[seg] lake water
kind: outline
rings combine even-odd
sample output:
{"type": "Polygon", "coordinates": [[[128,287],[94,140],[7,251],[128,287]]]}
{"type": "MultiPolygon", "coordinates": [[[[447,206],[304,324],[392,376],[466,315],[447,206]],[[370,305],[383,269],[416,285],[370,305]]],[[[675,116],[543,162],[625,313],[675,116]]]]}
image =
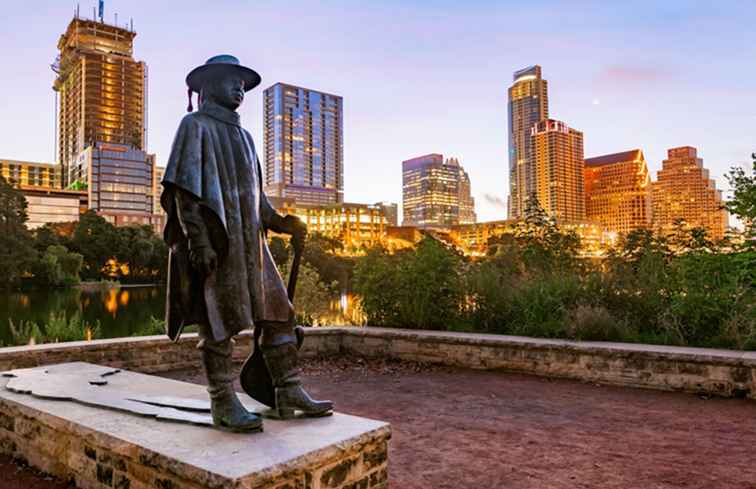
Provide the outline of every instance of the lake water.
{"type": "MultiPolygon", "coordinates": [[[[84,321],[92,325],[99,321],[101,338],[110,338],[131,336],[144,330],[150,323],[151,317],[163,318],[165,309],[165,286],[122,286],[91,289],[74,288],[26,291],[0,294],[0,342],[7,346],[15,344],[9,323],[10,319],[15,325],[23,321],[34,321],[41,325],[47,322],[51,314],[59,314],[64,311],[69,318],[78,313],[84,321]]],[[[325,311],[317,320],[318,324],[339,325],[363,323],[359,308],[352,294],[346,291],[331,302],[330,311],[325,311]]]]}
{"type": "Polygon", "coordinates": [[[101,337],[108,338],[130,336],[146,327],[150,322],[151,317],[162,318],[165,310],[165,286],[141,286],[139,287],[110,287],[91,290],[76,288],[37,290],[0,294],[0,341],[7,345],[14,343],[9,324],[10,319],[16,324],[23,320],[32,321],[42,324],[47,322],[51,314],[59,314],[64,311],[69,318],[78,312],[86,323],[94,324],[99,320],[101,337]]]}

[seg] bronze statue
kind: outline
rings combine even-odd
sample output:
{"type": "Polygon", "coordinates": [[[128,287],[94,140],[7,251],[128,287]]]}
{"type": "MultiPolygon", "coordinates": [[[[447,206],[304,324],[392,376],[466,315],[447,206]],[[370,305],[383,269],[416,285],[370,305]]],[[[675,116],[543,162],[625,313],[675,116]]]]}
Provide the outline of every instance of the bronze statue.
{"type": "Polygon", "coordinates": [[[245,366],[244,388],[248,393],[271,406],[277,416],[287,420],[297,412],[310,416],[328,415],[333,408],[331,401],[315,401],[305,392],[298,374],[297,345],[294,309],[267,245],[266,231],[289,234],[295,247],[300,250],[306,235],[306,227],[296,216],[282,216],[274,210],[262,190],[263,177],[252,137],[241,125],[237,110],[243,101],[245,93],[258,85],[262,79],[255,71],[240,64],[236,57],[220,54],[191,71],[186,79],[189,90],[189,113],[182,120],[174,140],[164,177],[161,202],[167,214],[165,239],[170,248],[166,325],[168,335],[176,341],[185,325],[199,324],[201,340],[199,346],[208,381],[213,421],[216,426],[233,431],[253,431],[262,429],[262,419],[244,408],[233,390],[232,337],[244,329],[255,327],[257,357],[262,368],[250,358],[245,366]],[[199,92],[199,110],[192,113],[191,92],[199,92]]]}

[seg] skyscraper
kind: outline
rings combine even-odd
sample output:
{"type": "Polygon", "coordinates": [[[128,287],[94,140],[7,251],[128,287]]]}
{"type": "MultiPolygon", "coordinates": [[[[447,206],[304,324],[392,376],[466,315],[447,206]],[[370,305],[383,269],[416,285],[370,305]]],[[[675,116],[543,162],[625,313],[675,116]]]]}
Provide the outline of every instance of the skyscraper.
{"type": "Polygon", "coordinates": [[[473,224],[478,220],[475,211],[475,202],[471,192],[471,182],[468,174],[460,164],[457,158],[449,158],[446,163],[449,166],[457,166],[459,169],[458,200],[459,204],[459,215],[458,224],[473,224]]]}
{"type": "Polygon", "coordinates": [[[569,127],[563,122],[551,119],[545,119],[535,124],[531,130],[534,151],[533,156],[535,172],[534,193],[543,209],[551,216],[559,220],[574,221],[585,220],[584,172],[583,133],[569,127]]]}
{"type": "Polygon", "coordinates": [[[292,199],[301,204],[327,204],[343,202],[343,97],[282,83],[277,83],[264,91],[264,126],[265,192],[271,196],[292,199]]]}
{"type": "Polygon", "coordinates": [[[467,222],[471,219],[475,220],[474,202],[470,194],[469,177],[455,157],[445,160],[441,154],[429,154],[403,161],[403,225],[426,227],[447,227],[459,224],[461,215],[467,222]]]}
{"type": "Polygon", "coordinates": [[[586,216],[589,220],[599,222],[613,232],[624,234],[639,228],[648,228],[651,224],[651,188],[650,177],[643,152],[639,149],[585,159],[585,186],[586,216]]]}
{"type": "Polygon", "coordinates": [[[668,158],[663,161],[662,168],[657,174],[657,181],[652,184],[652,211],[654,227],[662,233],[669,233],[675,226],[677,221],[682,220],[688,227],[703,227],[715,238],[723,238],[728,224],[728,213],[722,206],[721,191],[716,189],[715,181],[709,177],[709,171],[703,167],[703,160],[697,157],[697,149],[689,146],[668,149],[668,158]]]}
{"type": "Polygon", "coordinates": [[[508,91],[509,139],[509,171],[510,189],[508,203],[508,214],[510,219],[518,219],[523,217],[528,197],[536,193],[536,176],[533,137],[531,130],[536,123],[549,117],[547,87],[547,81],[541,78],[541,67],[536,65],[515,72],[513,77],[514,81],[508,91]]]}
{"type": "Polygon", "coordinates": [[[146,149],[146,88],[147,68],[144,62],[133,59],[133,41],[136,34],[133,30],[107,24],[101,21],[80,19],[77,15],[70,23],[58,43],[59,55],[53,67],[57,74],[53,88],[58,94],[58,158],[62,168],[63,185],[67,186],[73,183],[70,176],[75,160],[84,149],[98,142],[124,144],[140,150],[146,149]]]}

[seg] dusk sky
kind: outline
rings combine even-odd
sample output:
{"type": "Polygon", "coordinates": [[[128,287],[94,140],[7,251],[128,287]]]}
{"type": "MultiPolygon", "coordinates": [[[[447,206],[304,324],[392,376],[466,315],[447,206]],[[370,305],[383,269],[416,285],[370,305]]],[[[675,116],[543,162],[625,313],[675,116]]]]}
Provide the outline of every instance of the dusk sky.
{"type": "MultiPolygon", "coordinates": [[[[721,189],[726,189],[725,173],[732,164],[748,162],[756,147],[756,1],[478,1],[293,1],[105,0],[106,22],[123,24],[134,18],[136,59],[147,62],[149,70],[149,151],[157,153],[159,165],[164,165],[175,130],[187,107],[185,80],[186,73],[215,54],[232,53],[263,76],[262,86],[249,93],[240,114],[262,152],[262,89],[280,81],[344,96],[345,201],[369,203],[385,200],[401,203],[401,160],[433,152],[456,157],[469,172],[479,220],[505,219],[508,188],[507,128],[507,92],[514,70],[539,63],[549,84],[550,115],[585,133],[585,157],[641,147],[655,176],[668,147],[695,145],[721,189]]],[[[49,67],[57,52],[56,43],[74,14],[75,0],[42,0],[34,2],[3,2],[4,23],[1,35],[3,74],[0,83],[0,158],[49,162],[54,159],[54,75],[49,67]]],[[[91,17],[96,1],[79,1],[81,17],[91,17]]]]}

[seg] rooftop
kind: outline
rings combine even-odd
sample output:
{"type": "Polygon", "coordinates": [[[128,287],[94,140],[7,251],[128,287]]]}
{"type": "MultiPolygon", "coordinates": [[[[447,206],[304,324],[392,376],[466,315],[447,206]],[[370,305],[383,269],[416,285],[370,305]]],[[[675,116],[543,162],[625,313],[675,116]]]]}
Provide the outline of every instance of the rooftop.
{"type": "Polygon", "coordinates": [[[629,161],[634,161],[643,158],[642,151],[639,149],[634,149],[632,150],[599,156],[585,159],[585,166],[600,166],[629,161]]]}

